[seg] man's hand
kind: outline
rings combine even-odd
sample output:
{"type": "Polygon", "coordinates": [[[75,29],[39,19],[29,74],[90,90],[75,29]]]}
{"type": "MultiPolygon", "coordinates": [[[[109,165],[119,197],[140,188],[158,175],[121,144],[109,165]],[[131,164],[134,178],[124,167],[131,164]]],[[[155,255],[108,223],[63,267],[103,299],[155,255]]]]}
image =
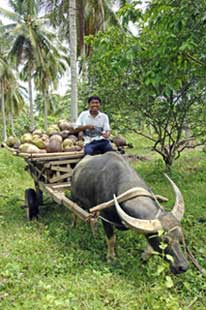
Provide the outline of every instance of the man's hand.
{"type": "Polygon", "coordinates": [[[108,131],[104,131],[100,134],[106,139],[108,139],[110,135],[110,132],[108,131]]]}
{"type": "Polygon", "coordinates": [[[93,125],[85,125],[84,127],[86,131],[86,129],[91,130],[95,129],[95,126],[93,125]]]}

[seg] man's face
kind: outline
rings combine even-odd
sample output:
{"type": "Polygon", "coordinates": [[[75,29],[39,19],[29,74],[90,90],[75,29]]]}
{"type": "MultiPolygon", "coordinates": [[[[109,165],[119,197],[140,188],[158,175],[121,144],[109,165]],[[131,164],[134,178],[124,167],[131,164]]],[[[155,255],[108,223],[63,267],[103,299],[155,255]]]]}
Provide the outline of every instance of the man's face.
{"type": "Polygon", "coordinates": [[[99,110],[101,105],[99,101],[100,100],[94,99],[92,99],[89,104],[89,110],[93,113],[97,113],[99,110]]]}

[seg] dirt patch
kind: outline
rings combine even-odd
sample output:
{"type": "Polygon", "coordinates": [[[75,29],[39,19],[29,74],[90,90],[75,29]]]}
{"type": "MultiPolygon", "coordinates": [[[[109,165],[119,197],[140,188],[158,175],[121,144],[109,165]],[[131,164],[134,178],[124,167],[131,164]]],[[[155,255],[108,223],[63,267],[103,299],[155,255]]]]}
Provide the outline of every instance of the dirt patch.
{"type": "Polygon", "coordinates": [[[146,161],[150,160],[150,158],[145,156],[142,156],[134,154],[124,154],[124,156],[123,154],[124,158],[128,160],[133,162],[136,161],[140,160],[141,161],[146,161]]]}

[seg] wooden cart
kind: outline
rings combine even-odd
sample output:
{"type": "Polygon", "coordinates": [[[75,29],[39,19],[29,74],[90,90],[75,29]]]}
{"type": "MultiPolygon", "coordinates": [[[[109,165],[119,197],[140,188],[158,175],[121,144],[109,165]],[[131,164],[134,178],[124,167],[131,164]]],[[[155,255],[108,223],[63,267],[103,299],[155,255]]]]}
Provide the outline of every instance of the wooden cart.
{"type": "Polygon", "coordinates": [[[78,217],[84,221],[94,225],[97,220],[93,213],[89,213],[67,197],[66,193],[68,194],[70,190],[72,173],[75,166],[84,156],[84,152],[66,152],[34,154],[21,153],[17,150],[10,148],[4,144],[3,146],[13,154],[22,157],[26,162],[26,169],[30,174],[34,181],[34,185],[35,189],[31,188],[25,189],[25,207],[27,211],[27,217],[31,220],[36,217],[38,217],[39,211],[39,207],[43,202],[43,192],[46,193],[56,202],[63,205],[70,210],[78,217]]]}
{"type": "MultiPolygon", "coordinates": [[[[91,225],[93,232],[99,217],[104,220],[100,215],[100,211],[113,205],[114,205],[114,199],[111,200],[92,207],[87,211],[71,200],[66,194],[70,191],[71,185],[71,179],[74,167],[84,156],[84,152],[66,152],[34,154],[22,153],[5,145],[2,145],[15,155],[22,157],[27,162],[26,169],[34,180],[35,189],[29,188],[25,190],[25,207],[27,211],[27,216],[30,221],[39,215],[39,207],[43,202],[43,192],[47,193],[53,200],[59,204],[63,205],[70,210],[73,214],[91,225]]],[[[162,199],[163,202],[168,200],[164,197],[157,195],[156,197],[142,188],[138,187],[134,187],[116,197],[119,203],[133,198],[139,196],[147,196],[156,200],[157,196],[162,199]]]]}

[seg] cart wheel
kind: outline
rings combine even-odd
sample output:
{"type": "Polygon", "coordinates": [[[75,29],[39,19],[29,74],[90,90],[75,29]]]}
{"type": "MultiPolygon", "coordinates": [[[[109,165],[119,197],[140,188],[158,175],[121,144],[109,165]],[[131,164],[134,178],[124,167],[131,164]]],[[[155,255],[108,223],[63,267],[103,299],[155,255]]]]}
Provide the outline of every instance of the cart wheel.
{"type": "Polygon", "coordinates": [[[26,209],[27,211],[27,216],[28,220],[32,220],[34,218],[38,218],[39,209],[38,206],[37,196],[35,190],[31,188],[25,190],[25,203],[27,207],[26,209]]]}

